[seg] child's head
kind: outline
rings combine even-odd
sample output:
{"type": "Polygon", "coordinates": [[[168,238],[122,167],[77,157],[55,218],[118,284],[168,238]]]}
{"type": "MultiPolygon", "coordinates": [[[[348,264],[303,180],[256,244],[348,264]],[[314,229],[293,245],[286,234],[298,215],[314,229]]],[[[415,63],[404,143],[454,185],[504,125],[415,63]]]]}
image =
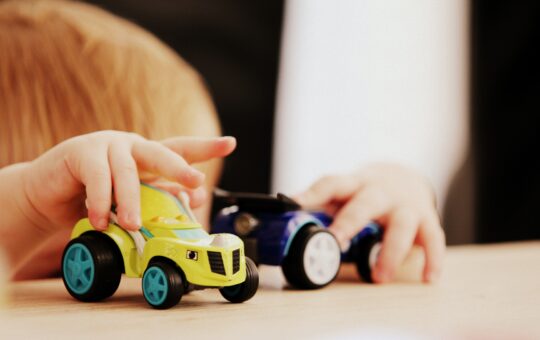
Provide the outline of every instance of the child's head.
{"type": "Polygon", "coordinates": [[[75,2],[53,1],[7,1],[0,4],[0,167],[12,163],[30,160],[64,139],[97,130],[108,129],[132,131],[154,139],[175,135],[215,135],[220,132],[212,103],[198,74],[171,50],[150,34],[133,24],[90,5],[75,2]]]}

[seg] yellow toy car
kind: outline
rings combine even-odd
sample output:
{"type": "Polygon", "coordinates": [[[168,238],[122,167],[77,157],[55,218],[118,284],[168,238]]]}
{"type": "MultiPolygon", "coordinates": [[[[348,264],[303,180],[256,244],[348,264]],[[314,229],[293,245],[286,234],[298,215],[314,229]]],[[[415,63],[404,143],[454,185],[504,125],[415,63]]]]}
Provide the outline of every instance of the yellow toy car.
{"type": "Polygon", "coordinates": [[[62,276],[66,288],[71,295],[80,301],[98,301],[111,296],[118,288],[122,272],[129,277],[142,277],[142,288],[145,299],[152,307],[160,309],[170,308],[179,302],[183,294],[193,289],[208,288],[219,288],[222,296],[230,302],[239,303],[250,299],[257,292],[259,280],[257,269],[253,261],[244,256],[244,245],[240,238],[231,234],[217,234],[209,235],[193,217],[188,204],[161,190],[141,183],[141,212],[143,224],[139,232],[127,232],[117,224],[113,206],[111,218],[107,231],[99,232],[94,229],[87,218],[80,220],[75,226],[71,235],[72,239],[65,248],[62,259],[62,276]]]}

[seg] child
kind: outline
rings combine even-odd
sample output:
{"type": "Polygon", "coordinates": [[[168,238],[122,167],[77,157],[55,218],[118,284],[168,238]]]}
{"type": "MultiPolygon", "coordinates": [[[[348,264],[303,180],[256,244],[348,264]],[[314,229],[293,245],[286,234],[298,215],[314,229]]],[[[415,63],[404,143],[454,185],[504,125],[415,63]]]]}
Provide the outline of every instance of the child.
{"type": "MultiPolygon", "coordinates": [[[[172,52],[153,37],[131,24],[90,6],[77,3],[33,2],[5,2],[0,5],[0,113],[5,118],[0,130],[2,150],[0,166],[13,165],[0,169],[0,199],[5,216],[0,217],[0,243],[6,250],[12,267],[21,267],[38,245],[49,256],[40,256],[43,265],[33,260],[17,274],[17,278],[41,277],[57,270],[60,254],[74,221],[88,214],[95,229],[104,229],[113,187],[119,211],[120,224],[127,229],[138,228],[138,177],[149,180],[147,173],[163,176],[189,189],[194,206],[205,200],[200,188],[204,176],[188,164],[228,155],[234,148],[236,142],[232,138],[197,139],[173,138],[161,143],[142,138],[159,139],[179,135],[218,136],[219,128],[213,107],[196,73],[172,52]],[[105,129],[135,132],[140,135],[118,131],[90,132],[105,129]]],[[[425,281],[435,281],[439,274],[444,250],[444,238],[429,186],[424,179],[409,170],[393,165],[376,165],[354,173],[324,178],[296,198],[307,207],[323,207],[336,216],[331,229],[343,245],[371,219],[376,219],[386,227],[382,251],[374,273],[375,282],[388,282],[414,242],[423,245],[427,256],[424,277],[425,281]]],[[[219,166],[214,161],[200,168],[206,175],[208,187],[216,183],[219,166]]],[[[175,193],[180,187],[170,182],[166,185],[175,193]]],[[[208,209],[198,213],[207,217],[208,209]]]]}
{"type": "MultiPolygon", "coordinates": [[[[0,203],[2,210],[0,221],[0,245],[4,250],[16,279],[47,276],[58,270],[61,252],[76,221],[87,214],[97,230],[106,227],[113,187],[120,222],[127,229],[137,229],[139,224],[138,179],[156,180],[162,176],[189,189],[193,206],[200,206],[205,199],[203,184],[206,174],[206,185],[213,186],[218,178],[219,164],[215,161],[205,163],[197,169],[188,164],[226,155],[236,147],[234,138],[211,138],[221,134],[214,109],[201,80],[195,71],[173,52],[151,35],[132,24],[91,6],[80,3],[57,1],[9,1],[0,3],[0,73],[0,203]],[[209,138],[175,137],[180,136],[205,136],[209,138]],[[162,142],[146,140],[170,138],[162,142]]],[[[168,189],[178,193],[178,184],[166,183],[168,189]]],[[[200,217],[209,213],[206,204],[198,212],[200,217]]]]}

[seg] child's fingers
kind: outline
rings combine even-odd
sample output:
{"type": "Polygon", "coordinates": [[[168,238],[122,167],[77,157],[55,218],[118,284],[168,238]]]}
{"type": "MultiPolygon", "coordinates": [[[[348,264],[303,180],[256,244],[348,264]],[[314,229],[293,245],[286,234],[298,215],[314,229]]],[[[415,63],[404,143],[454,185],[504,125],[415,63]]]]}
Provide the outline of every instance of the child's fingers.
{"type": "Polygon", "coordinates": [[[378,258],[373,274],[373,280],[378,283],[384,283],[392,280],[396,269],[404,260],[406,256],[412,247],[418,227],[419,221],[417,215],[413,210],[406,208],[399,208],[390,213],[387,227],[384,234],[381,252],[378,258]]]}
{"type": "Polygon", "coordinates": [[[444,257],[445,247],[445,236],[438,217],[434,216],[425,220],[421,225],[418,236],[425,253],[425,264],[423,276],[425,282],[436,282],[440,276],[442,269],[442,265],[444,257]]]}
{"type": "Polygon", "coordinates": [[[190,189],[182,188],[176,192],[175,196],[179,196],[182,192],[188,193],[187,194],[189,198],[189,203],[190,207],[194,209],[199,207],[203,205],[207,198],[208,197],[206,188],[203,187],[205,186],[202,186],[195,189],[190,189]]]}
{"type": "Polygon", "coordinates": [[[139,165],[146,170],[156,174],[159,174],[166,178],[180,183],[189,188],[195,188],[199,186],[203,183],[205,177],[203,173],[192,167],[180,156],[160,143],[151,141],[143,141],[134,143],[132,154],[139,165]]]}
{"type": "Polygon", "coordinates": [[[139,177],[140,181],[147,183],[151,183],[154,182],[159,181],[161,180],[161,176],[157,174],[152,174],[154,173],[147,172],[141,169],[139,171],[139,177]]]}
{"type": "Polygon", "coordinates": [[[224,137],[213,137],[209,138],[205,137],[178,137],[165,140],[161,143],[183,157],[188,163],[194,163],[201,162],[218,157],[224,157],[230,154],[236,147],[236,139],[233,137],[228,136],[224,137]]]}
{"type": "Polygon", "coordinates": [[[163,180],[158,180],[149,184],[168,192],[174,196],[178,196],[182,192],[186,192],[190,199],[190,204],[191,208],[196,208],[202,205],[206,201],[207,197],[207,193],[206,189],[202,186],[195,189],[187,189],[177,183],[163,180]]]}
{"type": "Polygon", "coordinates": [[[350,240],[372,220],[377,218],[384,214],[389,208],[390,202],[381,191],[371,188],[366,189],[356,193],[342,209],[336,215],[332,224],[329,228],[335,235],[342,246],[349,244],[350,240]]]}
{"type": "Polygon", "coordinates": [[[323,177],[315,182],[309,189],[293,197],[296,201],[306,209],[319,208],[334,200],[345,200],[352,196],[359,188],[358,182],[353,176],[347,175],[332,175],[323,177]]]}
{"type": "Polygon", "coordinates": [[[141,224],[140,207],[140,183],[138,173],[137,165],[131,154],[130,145],[123,143],[114,143],[110,145],[108,155],[113,181],[115,199],[116,199],[118,221],[121,226],[129,230],[138,230],[141,224]]]}
{"type": "Polygon", "coordinates": [[[150,185],[160,189],[166,191],[171,194],[171,195],[176,196],[182,191],[183,187],[179,184],[175,182],[168,181],[164,179],[157,179],[159,180],[149,181],[144,181],[150,185]]]}
{"type": "Polygon", "coordinates": [[[200,187],[196,189],[187,191],[190,198],[190,202],[191,208],[195,209],[200,207],[205,203],[208,198],[208,194],[206,188],[205,188],[201,186],[202,187],[200,187]]]}
{"type": "Polygon", "coordinates": [[[108,224],[108,219],[111,203],[111,194],[112,190],[111,175],[108,161],[106,155],[106,145],[97,145],[95,153],[87,155],[81,162],[79,169],[81,182],[85,185],[87,198],[86,203],[88,211],[88,216],[91,224],[98,230],[103,230],[107,228],[108,224]]]}

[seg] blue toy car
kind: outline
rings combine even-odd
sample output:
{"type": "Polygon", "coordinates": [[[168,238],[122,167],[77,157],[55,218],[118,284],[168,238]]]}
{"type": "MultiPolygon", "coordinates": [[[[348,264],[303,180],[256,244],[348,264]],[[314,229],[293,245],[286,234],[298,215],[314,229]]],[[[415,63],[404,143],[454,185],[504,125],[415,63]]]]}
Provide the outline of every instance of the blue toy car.
{"type": "Polygon", "coordinates": [[[224,203],[226,207],[218,212],[212,225],[212,233],[234,233],[244,240],[246,255],[259,264],[281,266],[285,277],[291,286],[301,289],[314,289],[323,287],[332,282],[337,275],[341,262],[354,262],[362,279],[367,282],[371,282],[371,268],[375,262],[379,251],[382,237],[382,229],[375,223],[371,223],[352,239],[350,248],[343,254],[337,241],[327,228],[332,222],[331,217],[321,212],[311,212],[302,210],[300,205],[290,198],[282,194],[276,196],[247,193],[232,193],[219,190],[215,192],[215,199],[224,203]]]}

